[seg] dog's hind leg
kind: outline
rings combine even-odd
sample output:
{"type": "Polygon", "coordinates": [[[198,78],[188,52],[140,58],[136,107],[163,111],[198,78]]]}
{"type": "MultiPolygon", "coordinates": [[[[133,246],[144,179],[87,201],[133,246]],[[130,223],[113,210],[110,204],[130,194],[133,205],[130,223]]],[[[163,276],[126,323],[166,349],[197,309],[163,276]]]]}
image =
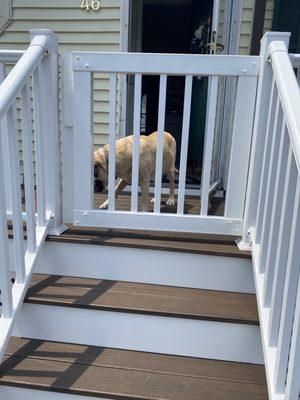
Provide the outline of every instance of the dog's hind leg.
{"type": "Polygon", "coordinates": [[[172,206],[170,205],[175,205],[175,199],[174,194],[175,190],[174,181],[174,176],[175,168],[172,168],[169,173],[169,174],[170,192],[168,200],[167,199],[166,204],[172,206]]]}
{"type": "MultiPolygon", "coordinates": [[[[121,178],[120,178],[115,187],[115,198],[117,198],[119,194],[123,191],[128,184],[126,181],[121,178]]],[[[108,199],[102,204],[101,204],[99,208],[102,209],[107,209],[109,204],[108,199]]]]}

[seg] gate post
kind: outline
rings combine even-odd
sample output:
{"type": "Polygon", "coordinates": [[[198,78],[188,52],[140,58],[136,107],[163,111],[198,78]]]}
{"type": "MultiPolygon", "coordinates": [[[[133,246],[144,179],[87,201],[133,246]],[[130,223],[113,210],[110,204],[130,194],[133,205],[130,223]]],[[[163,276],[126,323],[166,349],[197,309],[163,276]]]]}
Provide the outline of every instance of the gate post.
{"type": "Polygon", "coordinates": [[[265,142],[265,136],[267,124],[269,104],[273,77],[272,68],[268,60],[268,51],[270,43],[275,40],[283,40],[288,45],[290,34],[278,32],[267,32],[263,37],[261,41],[260,60],[259,76],[258,83],[256,104],[252,144],[248,178],[244,217],[243,232],[242,240],[238,244],[241,249],[249,249],[251,240],[249,231],[251,227],[255,226],[260,183],[260,179],[263,157],[265,142]]]}
{"type": "Polygon", "coordinates": [[[41,75],[43,79],[41,83],[43,115],[43,128],[44,142],[43,155],[46,168],[45,176],[46,210],[51,212],[52,221],[50,227],[49,233],[56,235],[60,234],[68,228],[62,222],[62,198],[61,175],[61,161],[60,140],[59,117],[58,73],[58,41],[54,32],[48,29],[35,29],[30,31],[30,37],[32,41],[34,36],[41,35],[46,36],[48,40],[47,53],[41,62],[41,75]]]}

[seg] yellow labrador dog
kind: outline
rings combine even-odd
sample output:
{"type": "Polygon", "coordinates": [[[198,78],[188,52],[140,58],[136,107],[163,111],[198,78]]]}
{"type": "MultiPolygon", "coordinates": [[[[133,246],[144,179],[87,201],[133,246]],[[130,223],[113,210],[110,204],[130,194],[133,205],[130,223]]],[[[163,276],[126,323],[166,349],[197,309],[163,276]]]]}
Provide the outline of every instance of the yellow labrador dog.
{"type": "MultiPolygon", "coordinates": [[[[140,135],[139,158],[139,184],[141,188],[141,208],[143,212],[148,210],[149,191],[150,181],[155,175],[156,159],[156,150],[157,146],[158,132],[155,132],[148,136],[140,135]]],[[[116,176],[120,178],[115,188],[116,197],[120,194],[127,185],[131,184],[132,172],[133,144],[133,135],[116,140],[116,176]]],[[[170,187],[170,193],[166,205],[175,205],[174,192],[174,182],[176,149],[176,142],[171,134],[164,132],[163,141],[163,164],[162,175],[169,175],[170,187]]],[[[101,192],[108,186],[108,175],[109,145],[106,145],[94,152],[94,167],[95,191],[101,192]]],[[[99,207],[105,210],[108,206],[108,199],[99,207]]]]}

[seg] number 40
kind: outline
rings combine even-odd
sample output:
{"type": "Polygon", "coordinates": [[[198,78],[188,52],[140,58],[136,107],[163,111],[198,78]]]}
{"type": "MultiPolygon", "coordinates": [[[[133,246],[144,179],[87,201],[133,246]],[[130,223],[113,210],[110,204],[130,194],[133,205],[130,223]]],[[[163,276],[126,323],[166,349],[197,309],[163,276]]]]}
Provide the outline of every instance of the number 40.
{"type": "Polygon", "coordinates": [[[81,4],[81,8],[87,10],[88,12],[91,8],[94,12],[95,11],[99,10],[100,6],[100,1],[98,0],[83,0],[81,4]]]}

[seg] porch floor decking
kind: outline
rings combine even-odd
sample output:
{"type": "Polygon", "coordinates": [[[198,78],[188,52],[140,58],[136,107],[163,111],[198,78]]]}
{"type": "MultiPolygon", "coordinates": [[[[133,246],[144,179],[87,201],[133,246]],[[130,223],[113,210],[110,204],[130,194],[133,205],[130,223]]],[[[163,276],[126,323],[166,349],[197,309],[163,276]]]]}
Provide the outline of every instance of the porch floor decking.
{"type": "MultiPolygon", "coordinates": [[[[189,195],[185,197],[184,208],[184,214],[200,215],[200,206],[201,200],[200,196],[191,196],[189,195]]],[[[210,203],[208,214],[210,215],[223,216],[224,214],[225,198],[221,197],[212,197],[210,203]]],[[[123,211],[130,211],[131,207],[131,198],[130,193],[122,193],[116,200],[116,210],[123,211]]],[[[162,193],[161,212],[164,213],[177,213],[177,194],[175,197],[176,204],[173,206],[167,206],[166,202],[168,195],[162,193]]],[[[107,199],[107,194],[100,194],[96,193],[94,196],[94,207],[97,208],[107,199]]],[[[154,204],[149,201],[149,212],[153,211],[154,204]]],[[[138,200],[139,210],[141,206],[141,197],[139,196],[138,200]]]]}
{"type": "Polygon", "coordinates": [[[115,349],[20,338],[12,338],[7,349],[5,358],[0,370],[0,385],[7,385],[26,388],[92,396],[126,400],[140,399],[147,400],[180,400],[184,399],[195,400],[261,400],[268,399],[264,366],[212,360],[115,349]]]}

